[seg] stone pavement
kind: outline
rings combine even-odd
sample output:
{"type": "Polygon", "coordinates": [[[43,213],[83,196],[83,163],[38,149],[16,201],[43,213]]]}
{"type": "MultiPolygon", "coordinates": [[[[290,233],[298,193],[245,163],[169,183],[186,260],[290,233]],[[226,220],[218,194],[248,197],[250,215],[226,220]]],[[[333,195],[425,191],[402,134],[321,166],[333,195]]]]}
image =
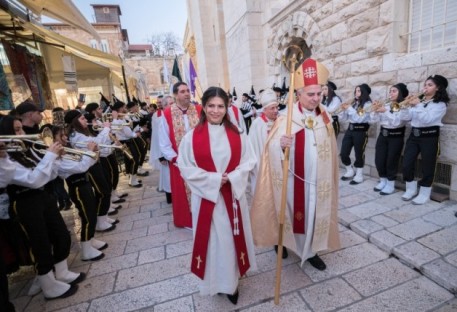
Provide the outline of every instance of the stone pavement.
{"type": "MultiPolygon", "coordinates": [[[[225,296],[200,296],[198,292],[198,279],[190,273],[190,259],[192,247],[192,231],[185,229],[175,228],[172,221],[171,206],[166,204],[164,194],[156,192],[158,172],[144,178],[144,187],[140,189],[129,189],[125,177],[121,177],[120,188],[129,191],[128,200],[116,216],[121,220],[114,231],[98,236],[109,243],[105,258],[96,262],[82,262],[79,258],[79,244],[73,244],[69,260],[72,270],[87,272],[87,279],[79,284],[79,291],[69,298],[45,301],[41,293],[31,298],[26,295],[33,276],[32,268],[25,268],[10,277],[10,293],[17,311],[155,311],[321,311],[431,311],[448,312],[457,310],[457,219],[454,215],[457,205],[454,201],[416,206],[401,200],[401,192],[388,196],[382,196],[372,190],[377,181],[369,177],[363,184],[353,186],[345,182],[340,182],[340,229],[342,249],[322,255],[328,270],[318,271],[306,263],[300,268],[298,256],[290,255],[283,263],[280,305],[273,304],[276,258],[273,248],[257,249],[258,272],[251,272],[240,281],[240,297],[237,306],[232,305],[225,296]]],[[[74,211],[63,212],[75,243],[80,226],[74,211]]]]}

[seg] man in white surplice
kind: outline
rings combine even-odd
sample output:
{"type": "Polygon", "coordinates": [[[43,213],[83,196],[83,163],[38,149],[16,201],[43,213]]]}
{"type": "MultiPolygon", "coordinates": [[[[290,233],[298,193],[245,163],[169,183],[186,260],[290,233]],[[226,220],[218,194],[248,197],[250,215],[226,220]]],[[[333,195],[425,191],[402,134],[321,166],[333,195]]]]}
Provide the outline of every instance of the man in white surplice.
{"type": "Polygon", "coordinates": [[[168,162],[164,157],[160,150],[159,139],[159,135],[160,119],[164,110],[173,103],[173,99],[171,96],[167,96],[161,99],[161,103],[159,108],[152,118],[152,140],[150,150],[150,164],[154,169],[159,169],[160,173],[159,184],[157,190],[163,192],[167,192],[167,202],[170,203],[171,199],[170,172],[168,162]]]}
{"type": "Polygon", "coordinates": [[[272,89],[268,88],[261,93],[259,101],[262,106],[262,114],[252,122],[248,137],[254,152],[257,162],[250,174],[251,190],[252,196],[255,192],[256,178],[264,147],[269,133],[278,116],[278,106],[277,95],[272,89]]]}
{"type": "Polygon", "coordinates": [[[247,133],[246,130],[246,124],[244,121],[243,115],[241,111],[237,106],[233,104],[233,98],[231,94],[229,94],[229,102],[228,106],[227,113],[231,122],[237,126],[243,132],[247,133]]]}

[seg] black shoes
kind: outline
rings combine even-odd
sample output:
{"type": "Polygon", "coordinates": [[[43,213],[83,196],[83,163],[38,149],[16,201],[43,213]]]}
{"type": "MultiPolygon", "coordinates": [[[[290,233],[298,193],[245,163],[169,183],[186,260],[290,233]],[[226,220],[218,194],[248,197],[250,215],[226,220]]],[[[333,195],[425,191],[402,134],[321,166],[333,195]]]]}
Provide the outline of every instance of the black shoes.
{"type": "MultiPolygon", "coordinates": [[[[288,253],[287,248],[283,246],[283,250],[282,259],[286,259],[288,257],[288,253]]],[[[277,255],[278,252],[278,245],[275,245],[274,248],[277,255]]]]}
{"type": "Polygon", "coordinates": [[[326,265],[320,257],[317,254],[313,257],[308,259],[309,262],[312,266],[318,270],[322,271],[326,269],[326,265]]]}
{"type": "Polygon", "coordinates": [[[238,301],[239,295],[239,293],[238,288],[235,293],[231,295],[229,294],[227,294],[227,297],[232,304],[236,305],[238,301]]]}

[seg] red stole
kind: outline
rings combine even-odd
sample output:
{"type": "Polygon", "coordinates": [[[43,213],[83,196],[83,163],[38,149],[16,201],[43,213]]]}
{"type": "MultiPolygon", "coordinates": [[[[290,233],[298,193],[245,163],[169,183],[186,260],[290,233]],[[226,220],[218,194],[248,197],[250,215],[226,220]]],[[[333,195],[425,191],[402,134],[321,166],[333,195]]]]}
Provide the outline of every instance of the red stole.
{"type": "MultiPolygon", "coordinates": [[[[305,182],[304,184],[305,176],[304,164],[305,162],[305,154],[304,150],[305,144],[305,129],[303,128],[295,134],[295,142],[294,165],[295,170],[294,179],[294,202],[293,231],[294,233],[303,234],[305,233],[305,182]],[[299,195],[304,194],[301,196],[299,195]]],[[[326,125],[330,122],[329,116],[326,114],[321,114],[326,125]]],[[[320,107],[316,107],[316,117],[322,113],[320,107]]],[[[299,102],[298,107],[301,113],[304,113],[299,102]]]]}
{"type": "MultiPolygon", "coordinates": [[[[171,161],[169,166],[170,172],[170,184],[173,196],[172,206],[173,216],[173,222],[176,227],[185,227],[192,228],[192,218],[189,201],[188,201],[186,185],[182,178],[178,167],[174,165],[176,158],[171,161]]],[[[178,148],[174,130],[171,110],[170,106],[162,112],[167,122],[169,129],[169,137],[174,151],[178,154],[178,148]]],[[[199,117],[200,116],[201,106],[195,106],[199,117]]]]}
{"type": "Polygon", "coordinates": [[[231,107],[234,114],[235,118],[237,122],[238,125],[239,123],[239,111],[236,107],[232,105],[231,107]]]}
{"type": "Polygon", "coordinates": [[[268,123],[268,119],[264,113],[263,112],[260,116],[265,123],[268,123]]]}
{"type": "MultiPolygon", "coordinates": [[[[212,215],[216,204],[202,197],[195,236],[191,264],[191,271],[200,278],[204,280],[208,245],[211,227],[212,215]]],[[[224,201],[230,220],[235,246],[240,276],[243,276],[250,267],[244,233],[242,218],[238,200],[234,200],[230,183],[225,183],[221,190],[224,201]],[[237,205],[237,218],[234,217],[234,206],[237,205]]],[[[194,131],[192,141],[195,160],[199,167],[209,172],[217,172],[211,155],[209,131],[207,121],[202,126],[198,126],[194,131]]],[[[229,173],[237,167],[241,159],[241,140],[240,135],[230,129],[225,128],[231,150],[231,157],[229,163],[225,172],[229,173]]],[[[216,185],[213,187],[220,187],[216,185]]]]}
{"type": "Polygon", "coordinates": [[[158,110],[157,111],[157,116],[159,119],[162,115],[162,110],[160,109],[158,110]]]}

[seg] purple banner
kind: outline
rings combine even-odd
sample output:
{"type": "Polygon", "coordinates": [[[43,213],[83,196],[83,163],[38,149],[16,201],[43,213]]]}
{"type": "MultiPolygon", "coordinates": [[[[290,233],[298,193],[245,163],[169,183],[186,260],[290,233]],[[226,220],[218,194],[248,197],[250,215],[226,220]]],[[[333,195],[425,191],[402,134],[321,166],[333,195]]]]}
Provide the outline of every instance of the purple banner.
{"type": "Polygon", "coordinates": [[[196,84],[195,80],[197,79],[197,74],[195,70],[194,66],[191,59],[190,60],[189,70],[190,78],[190,89],[193,97],[195,97],[196,84]]]}

